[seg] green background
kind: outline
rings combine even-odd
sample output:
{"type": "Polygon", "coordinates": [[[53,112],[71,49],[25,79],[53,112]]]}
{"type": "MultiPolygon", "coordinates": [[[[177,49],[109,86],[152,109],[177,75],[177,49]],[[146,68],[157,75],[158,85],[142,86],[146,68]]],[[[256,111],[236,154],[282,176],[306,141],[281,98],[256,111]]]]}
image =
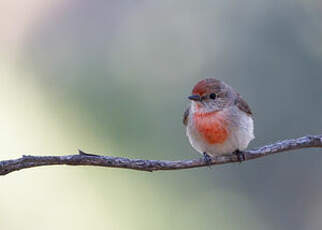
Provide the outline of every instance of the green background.
{"type": "MultiPolygon", "coordinates": [[[[182,115],[188,103],[187,97],[195,83],[203,78],[213,76],[230,84],[248,101],[255,115],[255,140],[250,144],[250,148],[305,134],[322,134],[322,4],[320,0],[298,1],[294,0],[194,1],[190,0],[164,1],[125,0],[120,1],[38,0],[1,0],[0,8],[0,160],[16,158],[24,154],[44,155],[76,153],[78,148],[88,152],[135,158],[176,160],[198,157],[188,142],[182,122],[182,115]]],[[[318,148],[280,154],[239,164],[230,164],[208,168],[150,173],[108,168],[55,166],[23,170],[0,178],[0,229],[28,229],[243,229],[321,229],[322,197],[322,154],[318,148]]]]}

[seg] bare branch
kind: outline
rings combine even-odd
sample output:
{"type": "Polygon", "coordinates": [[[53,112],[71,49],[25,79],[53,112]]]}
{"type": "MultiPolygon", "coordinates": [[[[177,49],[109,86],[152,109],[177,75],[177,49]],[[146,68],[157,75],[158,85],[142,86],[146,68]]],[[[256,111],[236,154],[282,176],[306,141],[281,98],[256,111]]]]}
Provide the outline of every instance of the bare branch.
{"type": "MultiPolygon", "coordinates": [[[[119,157],[114,157],[91,154],[85,153],[79,150],[79,154],[60,156],[24,156],[17,159],[0,161],[0,175],[5,175],[9,173],[23,169],[41,166],[52,165],[63,165],[86,166],[97,166],[118,168],[122,168],[153,172],[151,171],[164,170],[175,170],[209,166],[209,163],[205,162],[202,158],[187,160],[174,161],[152,160],[131,159],[119,157]]],[[[322,148],[322,135],[317,135],[315,136],[309,135],[300,138],[284,140],[273,144],[268,145],[252,150],[244,151],[245,160],[250,160],[270,155],[281,152],[305,148],[322,148]]],[[[239,161],[236,155],[224,155],[212,158],[210,165],[224,164],[228,163],[239,162],[239,161]]]]}

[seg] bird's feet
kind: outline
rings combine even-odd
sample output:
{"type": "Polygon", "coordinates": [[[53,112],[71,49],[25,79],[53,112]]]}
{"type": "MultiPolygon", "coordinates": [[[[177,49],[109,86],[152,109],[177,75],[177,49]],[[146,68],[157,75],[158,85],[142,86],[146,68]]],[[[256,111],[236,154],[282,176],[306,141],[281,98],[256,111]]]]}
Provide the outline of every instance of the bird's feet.
{"type": "Polygon", "coordinates": [[[233,154],[237,156],[238,160],[240,163],[245,160],[246,160],[246,157],[244,153],[238,149],[234,151],[233,154]]]}
{"type": "Polygon", "coordinates": [[[205,152],[203,152],[203,154],[204,158],[203,158],[206,164],[210,166],[212,161],[212,157],[208,154],[205,152]]]}

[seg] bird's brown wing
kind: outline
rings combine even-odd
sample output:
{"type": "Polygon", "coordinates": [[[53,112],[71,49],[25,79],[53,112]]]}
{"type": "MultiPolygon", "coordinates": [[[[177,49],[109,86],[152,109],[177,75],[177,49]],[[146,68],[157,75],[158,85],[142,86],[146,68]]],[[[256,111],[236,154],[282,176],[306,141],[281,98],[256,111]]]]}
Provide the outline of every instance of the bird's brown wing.
{"type": "Polygon", "coordinates": [[[183,123],[186,127],[188,123],[188,119],[190,110],[190,105],[185,111],[183,117],[183,123]]]}
{"type": "Polygon", "coordinates": [[[239,95],[237,95],[237,97],[235,101],[235,105],[241,110],[243,111],[250,116],[254,115],[253,114],[249,106],[245,100],[239,95]]]}

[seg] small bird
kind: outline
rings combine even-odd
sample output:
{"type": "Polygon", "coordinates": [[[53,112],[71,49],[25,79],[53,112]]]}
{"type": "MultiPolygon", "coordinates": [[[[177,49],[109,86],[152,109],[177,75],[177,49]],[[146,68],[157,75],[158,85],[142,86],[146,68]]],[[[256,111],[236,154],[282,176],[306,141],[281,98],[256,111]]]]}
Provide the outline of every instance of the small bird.
{"type": "Polygon", "coordinates": [[[254,139],[254,133],[253,115],[249,106],[245,100],[230,86],[222,81],[213,78],[209,78],[200,81],[195,85],[192,91],[192,95],[187,98],[191,100],[191,104],[184,113],[183,122],[186,127],[186,134],[192,147],[199,152],[204,155],[204,159],[207,163],[211,163],[211,157],[226,154],[236,154],[240,162],[245,159],[241,151],[246,149],[250,141],[254,139]]]}

